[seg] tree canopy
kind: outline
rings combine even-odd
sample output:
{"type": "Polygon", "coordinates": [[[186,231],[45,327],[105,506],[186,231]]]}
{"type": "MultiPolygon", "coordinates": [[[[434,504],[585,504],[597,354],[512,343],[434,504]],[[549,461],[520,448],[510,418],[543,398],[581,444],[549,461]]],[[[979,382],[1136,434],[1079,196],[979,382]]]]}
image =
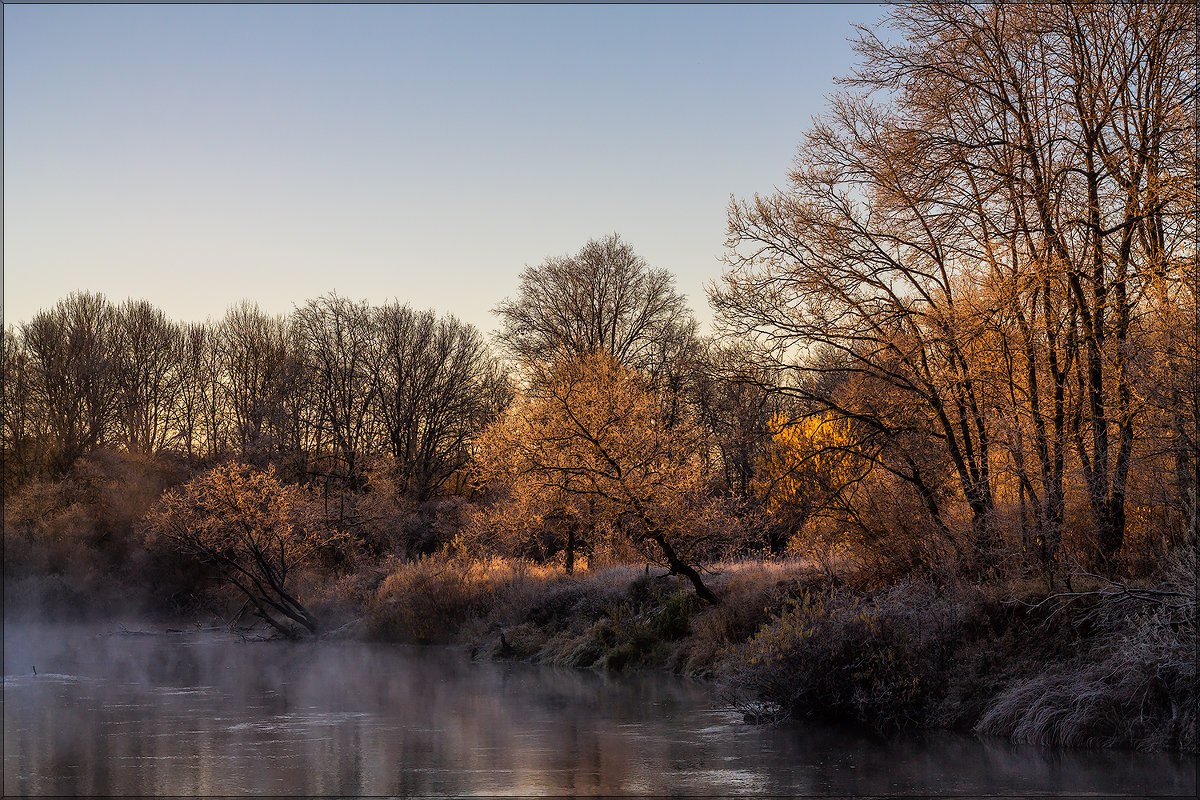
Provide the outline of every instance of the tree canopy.
{"type": "Polygon", "coordinates": [[[662,360],[662,347],[691,331],[691,314],[682,295],[676,291],[673,276],[666,270],[650,267],[619,235],[590,240],[573,256],[550,257],[538,265],[524,268],[516,296],[500,302],[494,311],[501,318],[501,329],[496,338],[508,355],[521,365],[549,364],[559,358],[605,352],[623,364],[636,368],[648,368],[662,360]]]}

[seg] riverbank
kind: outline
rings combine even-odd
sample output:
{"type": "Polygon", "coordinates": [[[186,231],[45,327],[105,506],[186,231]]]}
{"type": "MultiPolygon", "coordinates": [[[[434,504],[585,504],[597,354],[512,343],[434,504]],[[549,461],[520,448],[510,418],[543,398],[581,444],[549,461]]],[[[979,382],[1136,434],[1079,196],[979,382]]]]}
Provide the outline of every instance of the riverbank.
{"type": "Polygon", "coordinates": [[[878,588],[837,580],[798,561],[750,561],[717,565],[706,579],[722,600],[715,606],[700,602],[680,579],[653,568],[616,566],[569,575],[560,570],[500,559],[467,561],[433,558],[399,565],[364,602],[365,616],[355,625],[356,635],[371,641],[461,644],[479,658],[508,659],[600,670],[662,669],[715,682],[722,699],[756,722],[795,717],[853,722],[884,732],[907,729],[975,731],[1043,745],[1197,751],[1195,599],[1181,606],[1159,602],[1168,588],[1114,588],[1094,581],[1071,594],[1048,597],[1044,585],[944,586],[912,579],[878,588]]]}
{"type": "MultiPolygon", "coordinates": [[[[385,642],[454,643],[472,650],[478,659],[507,659],[606,671],[662,669],[716,683],[724,702],[756,720],[820,718],[853,722],[869,730],[942,729],[977,731],[1038,744],[1197,751],[1197,569],[1193,549],[1182,543],[1149,563],[1127,562],[1123,584],[1076,576],[1073,592],[1049,597],[1044,583],[1016,577],[1029,572],[1020,562],[976,585],[948,566],[938,575],[902,559],[890,566],[886,558],[825,562],[819,570],[803,560],[740,560],[712,565],[703,580],[721,600],[715,606],[696,599],[693,586],[628,552],[602,554],[627,563],[566,572],[556,564],[480,555],[484,548],[462,548],[458,536],[473,512],[465,501],[454,500],[373,520],[289,572],[288,588],[316,618],[319,632],[385,642]]],[[[166,487],[180,484],[190,472],[183,465],[113,456],[80,462],[69,479],[31,483],[5,502],[4,612],[6,617],[50,621],[153,620],[174,628],[201,620],[237,627],[253,624],[253,609],[208,560],[194,557],[156,536],[143,519],[166,487]]]]}
{"type": "MultiPolygon", "coordinates": [[[[476,660],[511,660],[606,672],[664,670],[715,684],[719,700],[755,723],[789,718],[847,722],[882,733],[940,729],[991,734],[1018,742],[1055,746],[1108,747],[1197,752],[1196,592],[1187,563],[1165,571],[1166,580],[1138,585],[1075,580],[1074,591],[1049,598],[1044,584],[1008,582],[980,586],[910,579],[872,584],[846,570],[835,578],[798,560],[751,560],[713,565],[705,580],[721,599],[716,606],[699,601],[687,582],[656,567],[623,564],[567,574],[560,568],[507,559],[470,559],[436,556],[412,561],[393,561],[331,579],[315,571],[301,575],[299,595],[322,621],[322,636],[391,643],[452,644],[467,648],[476,660]]],[[[235,628],[253,623],[251,616],[231,617],[236,608],[197,603],[187,613],[150,613],[124,602],[111,581],[86,603],[63,577],[6,580],[6,615],[34,620],[154,620],[157,628],[189,626],[199,619],[235,628]]]]}

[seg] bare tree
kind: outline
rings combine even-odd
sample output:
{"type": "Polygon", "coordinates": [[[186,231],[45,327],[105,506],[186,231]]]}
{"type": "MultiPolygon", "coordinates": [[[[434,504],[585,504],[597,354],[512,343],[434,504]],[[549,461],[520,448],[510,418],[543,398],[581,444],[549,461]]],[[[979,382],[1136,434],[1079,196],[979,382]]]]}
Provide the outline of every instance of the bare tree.
{"type": "Polygon", "coordinates": [[[880,465],[894,471],[932,501],[927,471],[906,455],[913,449],[881,446],[920,437],[944,452],[975,521],[976,549],[987,553],[999,532],[997,493],[1005,489],[998,467],[1015,473],[1022,502],[1032,505],[1043,563],[1055,570],[1063,522],[1065,451],[1073,448],[1093,516],[1099,560],[1111,564],[1123,544],[1125,505],[1141,403],[1134,361],[1150,275],[1168,270],[1186,237],[1187,109],[1193,31],[1185,8],[1172,4],[969,5],[898,5],[884,23],[902,35],[895,41],[865,29],[857,45],[865,61],[800,150],[789,191],[733,206],[730,212],[730,276],[714,297],[729,332],[755,335],[769,363],[798,365],[792,390],[880,436],[880,465]],[[814,346],[837,354],[837,369],[853,375],[868,394],[850,403],[830,392],[806,390],[825,369],[811,358],[814,346]]]}
{"type": "Polygon", "coordinates": [[[471,439],[506,405],[507,382],[494,361],[481,334],[475,328],[452,317],[436,318],[432,311],[419,312],[395,302],[372,310],[379,351],[373,360],[379,370],[374,405],[380,423],[384,449],[389,454],[400,491],[419,501],[430,499],[468,460],[471,439]]]}
{"type": "Polygon", "coordinates": [[[378,364],[379,354],[369,306],[364,302],[356,302],[330,294],[311,301],[296,311],[292,321],[303,347],[305,370],[314,390],[319,431],[322,438],[322,456],[327,464],[321,470],[326,479],[336,479],[352,490],[362,487],[365,473],[363,459],[371,439],[371,410],[378,390],[379,371],[378,364]]]}
{"type": "Polygon", "coordinates": [[[117,418],[127,452],[153,455],[164,447],[174,431],[176,401],[182,389],[183,334],[180,328],[166,318],[162,311],[144,300],[123,302],[116,310],[117,365],[120,394],[117,418]]]}
{"type": "Polygon", "coordinates": [[[214,417],[212,429],[227,428],[231,446],[244,458],[262,466],[279,447],[285,377],[288,368],[290,340],[286,320],[264,313],[254,304],[244,302],[230,308],[216,331],[216,349],[220,399],[213,407],[214,417]]]}
{"type": "Polygon", "coordinates": [[[0,329],[0,399],[0,443],[3,472],[0,476],[0,491],[9,492],[32,477],[42,468],[44,460],[43,450],[49,443],[43,428],[44,420],[33,401],[29,357],[17,332],[10,328],[0,329]]]}
{"type": "Polygon", "coordinates": [[[205,379],[210,372],[206,367],[213,359],[213,330],[208,324],[185,324],[181,330],[180,379],[176,399],[177,437],[184,454],[190,459],[199,457],[208,447],[210,455],[216,437],[210,427],[206,432],[206,422],[215,410],[215,393],[211,391],[213,383],[205,379]]]}
{"type": "Polygon", "coordinates": [[[21,327],[22,344],[28,359],[28,392],[42,419],[41,427],[47,439],[47,455],[51,471],[64,473],[75,460],[111,440],[118,406],[118,386],[114,330],[115,310],[101,294],[73,293],[49,310],[41,311],[21,327]]]}
{"type": "Polygon", "coordinates": [[[718,454],[724,485],[733,496],[756,503],[764,498],[755,497],[758,472],[773,435],[771,422],[780,405],[771,380],[771,374],[754,363],[752,356],[736,344],[724,345],[714,340],[705,342],[695,370],[695,384],[693,390],[693,404],[710,433],[718,454]]]}
{"type": "Polygon", "coordinates": [[[1067,5],[1060,10],[1039,6],[944,7],[930,12],[897,14],[897,24],[918,46],[905,50],[867,36],[861,44],[872,65],[864,85],[897,85],[886,74],[907,74],[906,80],[929,81],[934,90],[909,101],[926,125],[921,134],[933,157],[949,164],[958,206],[977,232],[973,256],[985,262],[999,289],[993,307],[1007,311],[1022,343],[1016,365],[1025,378],[1025,404],[1045,503],[1039,503],[1032,481],[1024,485],[1038,506],[1043,556],[1053,560],[1062,523],[1064,439],[1074,446],[1096,528],[1099,559],[1111,563],[1122,546],[1127,492],[1139,417],[1144,411],[1133,355],[1150,343],[1144,322],[1157,316],[1153,295],[1181,276],[1170,272],[1194,225],[1187,193],[1191,170],[1186,155],[1194,149],[1189,114],[1195,78],[1189,78],[1195,33],[1189,10],[1179,4],[1067,5]],[[934,60],[920,53],[934,46],[940,51],[934,60]],[[1039,379],[1050,385],[1047,397],[1039,389],[1039,379]]]}
{"type": "Polygon", "coordinates": [[[521,365],[547,364],[559,357],[606,352],[625,365],[645,369],[661,359],[660,347],[678,325],[691,319],[683,296],[676,292],[673,277],[665,270],[652,268],[615,234],[588,242],[573,256],[552,257],[522,272],[517,296],[499,303],[494,312],[502,319],[497,339],[506,352],[521,365]]]}

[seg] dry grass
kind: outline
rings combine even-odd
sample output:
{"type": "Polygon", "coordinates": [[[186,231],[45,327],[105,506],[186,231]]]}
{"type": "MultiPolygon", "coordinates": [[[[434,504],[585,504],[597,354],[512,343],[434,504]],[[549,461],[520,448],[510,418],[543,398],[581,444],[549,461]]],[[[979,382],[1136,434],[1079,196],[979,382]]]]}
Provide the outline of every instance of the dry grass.
{"type": "Polygon", "coordinates": [[[559,665],[615,669],[643,665],[667,666],[691,675],[711,675],[713,665],[730,644],[746,640],[779,606],[806,566],[797,562],[730,562],[714,565],[709,580],[722,597],[720,605],[709,607],[699,602],[680,578],[663,575],[660,569],[631,564],[614,565],[567,574],[560,567],[533,564],[525,560],[495,557],[475,559],[441,555],[393,565],[369,604],[365,629],[368,637],[385,641],[465,643],[498,657],[528,659],[559,665]]]}
{"type": "Polygon", "coordinates": [[[396,565],[379,586],[368,613],[368,634],[375,639],[427,643],[452,641],[469,621],[483,618],[495,613],[504,614],[505,610],[530,607],[537,589],[557,581],[561,573],[555,568],[536,565],[523,560],[499,558],[472,559],[435,555],[396,565]]]}
{"type": "Polygon", "coordinates": [[[720,604],[700,611],[691,622],[691,635],[674,655],[672,666],[678,672],[698,677],[713,677],[715,664],[723,657],[731,646],[744,642],[781,610],[789,594],[795,592],[799,586],[821,581],[825,578],[805,560],[797,559],[771,560],[749,560],[722,562],[713,566],[712,586],[722,599],[720,604]]]}
{"type": "Polygon", "coordinates": [[[1165,580],[1151,586],[1131,587],[1099,581],[1097,589],[1072,598],[1087,601],[1083,608],[1058,607],[1053,611],[1085,620],[1095,631],[1091,648],[1073,660],[1012,681],[991,703],[975,727],[979,732],[1006,736],[1018,741],[1052,745],[1089,746],[1129,746],[1148,750],[1177,749],[1194,752],[1200,749],[1200,705],[1196,656],[1200,649],[1197,631],[1197,596],[1195,551],[1184,549],[1177,552],[1165,571],[1165,580]]]}

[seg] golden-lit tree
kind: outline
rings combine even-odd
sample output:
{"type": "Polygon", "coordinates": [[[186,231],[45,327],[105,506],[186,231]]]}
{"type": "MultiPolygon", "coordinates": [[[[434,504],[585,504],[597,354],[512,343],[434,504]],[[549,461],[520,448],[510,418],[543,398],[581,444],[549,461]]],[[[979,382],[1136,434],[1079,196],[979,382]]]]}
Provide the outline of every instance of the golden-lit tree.
{"type": "Polygon", "coordinates": [[[714,526],[702,523],[711,506],[704,492],[704,442],[701,430],[688,418],[666,426],[663,399],[649,387],[649,378],[603,353],[563,359],[536,380],[537,392],[518,399],[505,416],[487,429],[478,443],[478,470],[485,481],[505,483],[512,495],[480,523],[540,535],[548,521],[566,526],[566,564],[570,568],[583,539],[598,530],[609,530],[641,549],[649,558],[690,579],[699,597],[714,603],[717,599],[704,583],[695,565],[713,545],[714,526]]]}
{"type": "Polygon", "coordinates": [[[272,466],[263,471],[242,463],[226,463],[207,472],[178,489],[167,492],[145,518],[152,534],[167,538],[178,548],[217,570],[223,579],[243,594],[256,616],[289,638],[318,632],[318,622],[288,587],[288,580],[296,568],[313,560],[321,549],[332,543],[332,537],[311,512],[298,487],[281,485],[272,466]]]}

